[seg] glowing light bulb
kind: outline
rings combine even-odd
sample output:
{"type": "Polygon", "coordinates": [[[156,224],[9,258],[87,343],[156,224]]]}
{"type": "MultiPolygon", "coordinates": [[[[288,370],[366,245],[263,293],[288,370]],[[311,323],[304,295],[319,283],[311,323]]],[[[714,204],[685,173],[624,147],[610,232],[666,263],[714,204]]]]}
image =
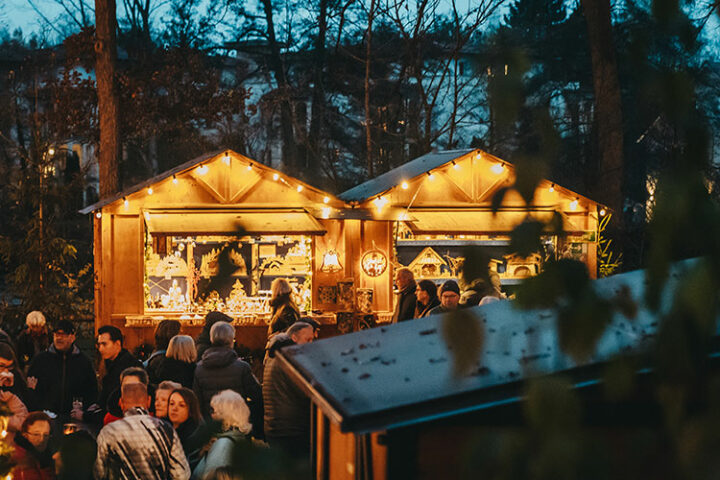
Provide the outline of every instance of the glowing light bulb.
{"type": "Polygon", "coordinates": [[[304,188],[302,185],[298,185],[296,190],[298,191],[296,192],[302,192],[304,188]]]}
{"type": "Polygon", "coordinates": [[[323,207],[322,210],[322,218],[324,219],[328,219],[330,215],[331,211],[331,208],[329,207],[323,207]]]}
{"type": "Polygon", "coordinates": [[[600,210],[599,213],[600,216],[604,216],[606,215],[606,211],[604,208],[600,210]]]}
{"type": "Polygon", "coordinates": [[[551,193],[553,193],[555,190],[554,184],[553,184],[549,187],[548,191],[551,193]]]}
{"type": "Polygon", "coordinates": [[[153,195],[154,191],[152,187],[148,187],[147,192],[148,195],[153,195]]]}
{"type": "Polygon", "coordinates": [[[231,160],[229,154],[227,154],[223,157],[223,161],[226,165],[230,165],[231,160]]]}
{"type": "Polygon", "coordinates": [[[279,179],[279,174],[277,173],[276,172],[273,176],[273,180],[276,181],[279,179]]]}
{"type": "Polygon", "coordinates": [[[48,150],[48,154],[52,156],[53,155],[55,154],[55,149],[52,147],[51,146],[48,150]]]}
{"type": "Polygon", "coordinates": [[[123,201],[125,209],[127,209],[129,206],[129,201],[125,198],[124,197],[123,201]]]}
{"type": "Polygon", "coordinates": [[[8,432],[6,430],[2,430],[2,432],[0,432],[0,437],[4,438],[6,437],[8,432]]]}
{"type": "Polygon", "coordinates": [[[504,168],[502,164],[503,163],[496,163],[492,165],[491,170],[492,172],[496,174],[500,174],[503,172],[504,168]]]}
{"type": "Polygon", "coordinates": [[[197,173],[201,175],[205,175],[208,172],[209,168],[207,165],[200,165],[197,169],[197,173]]]}
{"type": "Polygon", "coordinates": [[[102,216],[101,212],[98,211],[95,215],[98,219],[102,217],[102,216]]]}
{"type": "Polygon", "coordinates": [[[177,185],[179,182],[177,178],[173,175],[172,179],[172,183],[175,185],[177,185]]]}
{"type": "Polygon", "coordinates": [[[410,187],[409,186],[407,182],[402,182],[401,187],[406,190],[410,187]]]}
{"type": "Polygon", "coordinates": [[[252,168],[252,164],[250,164],[246,167],[248,171],[251,171],[253,167],[252,168]]]}
{"type": "Polygon", "coordinates": [[[373,201],[378,211],[382,210],[382,208],[386,205],[388,201],[385,197],[381,196],[379,197],[378,197],[373,201]]]}
{"type": "Polygon", "coordinates": [[[431,182],[432,181],[435,179],[435,175],[433,173],[429,172],[428,173],[428,178],[431,182]]]}
{"type": "Polygon", "coordinates": [[[451,162],[454,170],[459,170],[460,168],[460,166],[454,161],[451,162]]]}
{"type": "Polygon", "coordinates": [[[331,199],[327,196],[326,195],[323,199],[323,202],[326,204],[328,204],[330,200],[331,199]]]}
{"type": "Polygon", "coordinates": [[[572,211],[575,211],[577,208],[579,203],[577,199],[576,199],[571,202],[570,202],[569,206],[572,211]]]}

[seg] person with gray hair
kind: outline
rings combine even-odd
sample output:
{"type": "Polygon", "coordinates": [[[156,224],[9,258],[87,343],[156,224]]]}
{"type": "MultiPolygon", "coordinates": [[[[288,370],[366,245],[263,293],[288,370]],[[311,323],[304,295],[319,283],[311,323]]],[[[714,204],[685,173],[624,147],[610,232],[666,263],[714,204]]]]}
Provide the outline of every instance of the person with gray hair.
{"type": "Polygon", "coordinates": [[[416,285],[413,273],[409,268],[404,267],[397,269],[395,277],[395,283],[397,290],[396,292],[398,296],[397,301],[392,319],[393,323],[414,319],[417,299],[415,295],[416,285]]]}
{"type": "Polygon", "coordinates": [[[151,402],[146,385],[139,383],[129,383],[122,386],[120,403],[125,417],[107,425],[101,430],[97,438],[97,457],[95,465],[95,478],[100,480],[121,478],[126,479],[173,479],[186,480],[190,478],[190,468],[179,438],[171,424],[161,419],[150,416],[147,410],[151,402]]]}
{"type": "Polygon", "coordinates": [[[51,342],[51,338],[48,329],[45,316],[39,311],[32,311],[26,315],[26,328],[17,336],[17,357],[21,365],[28,365],[36,355],[48,349],[51,342]]]}
{"type": "Polygon", "coordinates": [[[233,467],[233,455],[236,445],[247,441],[252,428],[250,421],[250,411],[241,395],[231,390],[224,390],[213,397],[211,401],[213,420],[220,422],[222,426],[219,434],[215,435],[210,448],[197,465],[193,473],[193,478],[207,478],[219,469],[233,467]]]}
{"type": "Polygon", "coordinates": [[[203,415],[206,419],[210,419],[210,401],[215,395],[224,390],[233,390],[247,399],[253,418],[262,418],[262,391],[260,385],[252,372],[250,365],[239,358],[233,348],[235,330],[233,326],[226,322],[221,321],[214,324],[210,331],[211,347],[206,350],[196,368],[193,385],[193,389],[198,398],[203,415]]]}

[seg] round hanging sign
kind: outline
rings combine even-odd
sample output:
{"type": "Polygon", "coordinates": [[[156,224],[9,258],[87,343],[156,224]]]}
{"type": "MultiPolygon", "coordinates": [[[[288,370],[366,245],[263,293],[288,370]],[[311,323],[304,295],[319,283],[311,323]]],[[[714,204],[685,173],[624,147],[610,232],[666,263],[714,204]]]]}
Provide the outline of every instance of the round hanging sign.
{"type": "Polygon", "coordinates": [[[361,266],[364,273],[371,277],[377,277],[384,273],[387,268],[387,264],[388,264],[386,256],[379,250],[370,250],[363,255],[361,259],[361,266]]]}

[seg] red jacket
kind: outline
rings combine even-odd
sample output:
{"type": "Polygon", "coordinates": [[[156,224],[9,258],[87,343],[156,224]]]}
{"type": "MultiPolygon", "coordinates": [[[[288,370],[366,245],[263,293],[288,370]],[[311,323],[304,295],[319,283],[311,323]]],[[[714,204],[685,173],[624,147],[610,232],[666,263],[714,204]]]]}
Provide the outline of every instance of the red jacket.
{"type": "Polygon", "coordinates": [[[29,450],[33,447],[26,439],[18,434],[15,439],[14,451],[12,456],[12,460],[16,465],[12,472],[14,480],[55,480],[54,463],[49,453],[38,454],[29,450]],[[42,460],[40,457],[47,457],[42,460]]]}

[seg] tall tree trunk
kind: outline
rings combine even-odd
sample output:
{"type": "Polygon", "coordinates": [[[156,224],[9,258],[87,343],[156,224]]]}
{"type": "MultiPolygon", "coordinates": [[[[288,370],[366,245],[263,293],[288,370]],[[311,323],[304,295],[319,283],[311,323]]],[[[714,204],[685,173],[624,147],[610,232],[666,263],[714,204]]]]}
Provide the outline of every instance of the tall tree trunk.
{"type": "Polygon", "coordinates": [[[370,75],[372,48],[372,25],[374,20],[376,4],[376,0],[371,0],[370,5],[370,10],[368,16],[368,22],[366,44],[365,67],[364,90],[365,127],[366,135],[366,160],[369,178],[374,178],[374,167],[372,147],[372,131],[371,126],[372,122],[370,108],[370,75]]]}
{"type": "Polygon", "coordinates": [[[318,35],[316,41],[315,51],[314,84],[312,95],[312,105],[310,129],[309,131],[306,164],[309,172],[315,172],[319,165],[318,161],[321,154],[320,139],[325,113],[325,90],[324,86],[325,64],[325,52],[327,32],[327,20],[328,0],[320,0],[319,8],[318,27],[318,35]]]}
{"type": "Polygon", "coordinates": [[[116,5],[115,0],[95,0],[96,30],[96,41],[95,45],[96,59],[96,73],[100,138],[99,150],[100,198],[105,198],[115,194],[119,191],[118,165],[119,147],[118,97],[115,85],[116,39],[116,5]]]}
{"type": "Polygon", "coordinates": [[[295,174],[297,169],[296,154],[296,147],[293,124],[292,110],[290,100],[290,90],[280,54],[280,48],[278,44],[274,27],[272,0],[261,0],[266,18],[267,28],[267,36],[270,48],[270,66],[276,81],[281,98],[280,102],[281,118],[281,133],[283,145],[282,154],[282,161],[285,166],[291,173],[295,174]]]}
{"type": "Polygon", "coordinates": [[[615,52],[612,33],[610,0],[581,0],[587,24],[592,66],[596,108],[595,121],[597,129],[600,160],[599,171],[593,190],[599,200],[604,201],[616,214],[617,227],[622,228],[623,187],[623,128],[621,96],[615,52]]]}

